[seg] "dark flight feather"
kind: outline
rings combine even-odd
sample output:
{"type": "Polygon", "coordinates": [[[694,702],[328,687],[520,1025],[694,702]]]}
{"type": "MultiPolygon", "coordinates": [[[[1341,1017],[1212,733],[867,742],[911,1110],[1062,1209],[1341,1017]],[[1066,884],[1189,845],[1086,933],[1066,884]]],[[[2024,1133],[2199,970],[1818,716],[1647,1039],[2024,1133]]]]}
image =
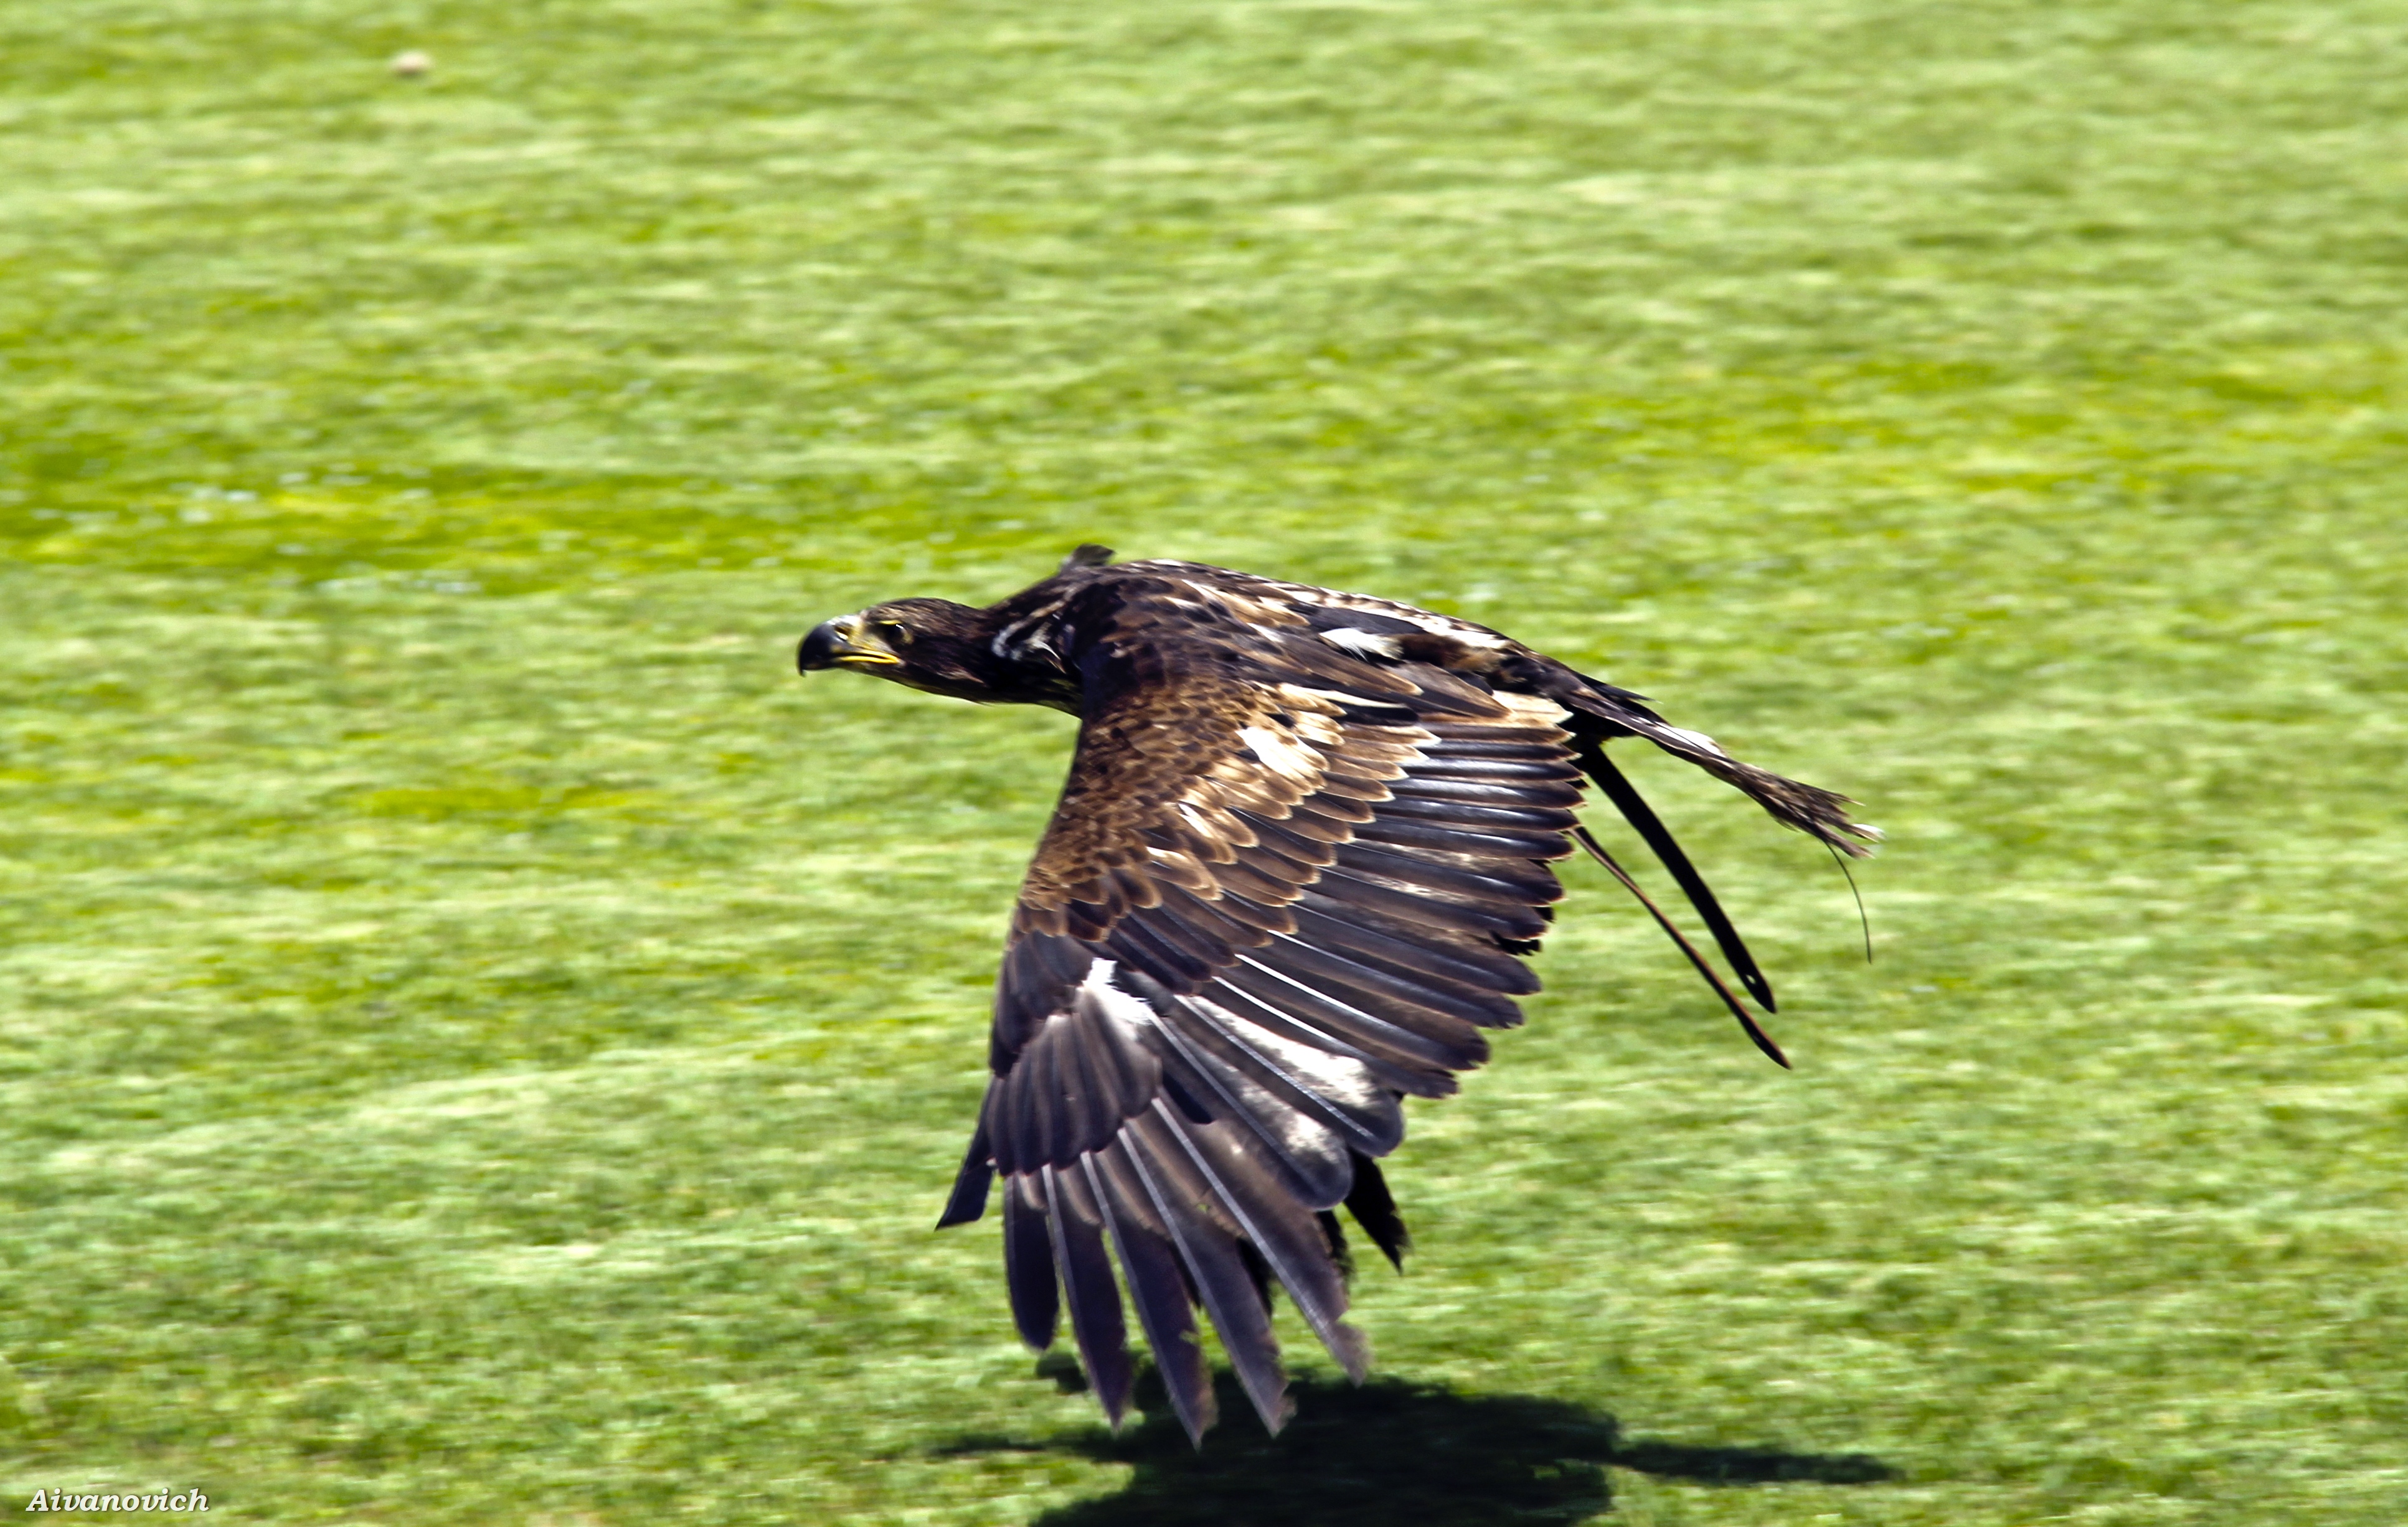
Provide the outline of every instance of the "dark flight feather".
{"type": "Polygon", "coordinates": [[[1001,1176],[1006,1283],[1016,1328],[1032,1348],[1050,1346],[1065,1316],[1097,1399],[1116,1426],[1132,1402],[1131,1307],[1183,1428],[1198,1441],[1216,1418],[1197,1310],[1211,1322],[1250,1403],[1274,1433],[1290,1410],[1267,1299],[1280,1286],[1342,1368],[1359,1381],[1370,1362],[1364,1337],[1345,1321],[1351,1273],[1339,1205],[1398,1269],[1411,1241],[1379,1163],[1404,1137],[1403,1098],[1449,1096],[1539,985],[1526,965],[1562,892],[1552,864],[1584,847],[1642,903],[1767,1054],[1787,1063],[1732,988],[1572,814],[1592,780],[1668,868],[1746,992],[1770,1012],[1771,987],[1696,867],[1604,750],[1610,740],[1636,736],[1736,786],[1779,820],[1852,855],[1874,834],[1848,820],[1843,798],[1738,762],[1707,738],[1667,723],[1641,699],[1471,623],[1387,601],[1171,561],[1113,564],[1103,548],[1082,546],[1054,577],[985,610],[910,598],[824,624],[803,642],[802,668],[847,666],[957,699],[1046,705],[1080,718],[1080,739],[1061,800],[1024,883],[996,993],[988,1092],[940,1226],[979,1219],[1001,1176]]]}
{"type": "Polygon", "coordinates": [[[1125,1325],[1118,1289],[1104,1248],[1102,1213],[1087,1193],[1086,1157],[1068,1171],[1048,1165],[1041,1169],[1058,1280],[1071,1317],[1074,1336],[1088,1380],[1115,1429],[1127,1410],[1135,1374],[1125,1341],[1125,1325]]]}
{"type": "Polygon", "coordinates": [[[1595,740],[1584,739],[1579,754],[1583,766],[1680,885],[1740,980],[1769,1012],[1778,1011],[1771,987],[1709,887],[1662,821],[1595,740]]]}

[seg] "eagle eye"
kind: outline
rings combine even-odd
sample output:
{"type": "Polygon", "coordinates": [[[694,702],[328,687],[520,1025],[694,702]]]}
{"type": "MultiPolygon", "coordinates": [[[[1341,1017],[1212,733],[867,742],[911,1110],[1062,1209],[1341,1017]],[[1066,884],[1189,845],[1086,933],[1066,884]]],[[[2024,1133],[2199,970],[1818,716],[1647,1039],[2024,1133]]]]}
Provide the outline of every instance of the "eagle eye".
{"type": "Polygon", "coordinates": [[[897,621],[879,621],[874,623],[880,635],[892,647],[899,647],[910,644],[913,635],[911,629],[897,621]]]}

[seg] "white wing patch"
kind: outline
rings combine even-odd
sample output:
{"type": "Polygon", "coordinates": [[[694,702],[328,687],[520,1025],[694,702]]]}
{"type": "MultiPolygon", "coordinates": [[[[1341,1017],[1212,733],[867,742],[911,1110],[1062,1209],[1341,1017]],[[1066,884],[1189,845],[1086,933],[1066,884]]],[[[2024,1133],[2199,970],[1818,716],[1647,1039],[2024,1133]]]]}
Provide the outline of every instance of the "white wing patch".
{"type": "Polygon", "coordinates": [[[1275,1062],[1290,1075],[1305,1081],[1310,1089],[1340,1103],[1366,1109],[1381,1106],[1384,1097],[1368,1067],[1359,1060],[1289,1039],[1201,996],[1185,998],[1192,1006],[1207,1010],[1218,1023],[1275,1062]]]}
{"type": "Polygon", "coordinates": [[[1500,690],[1489,697],[1512,713],[1515,721],[1524,725],[1557,726],[1569,718],[1570,713],[1563,707],[1546,697],[1500,690]]]}
{"type": "Polygon", "coordinates": [[[1354,628],[1340,627],[1322,632],[1323,640],[1354,655],[1393,660],[1402,657],[1402,649],[1395,635],[1354,628]]]}
{"type": "Polygon", "coordinates": [[[1117,963],[1109,959],[1096,958],[1078,990],[1078,996],[1090,999],[1102,1013],[1125,1028],[1136,1031],[1153,1027],[1156,1022],[1154,1013],[1142,1001],[1118,989],[1111,980],[1117,963]]]}
{"type": "Polygon", "coordinates": [[[1249,726],[1240,729],[1239,735],[1258,759],[1274,773],[1309,788],[1317,784],[1320,773],[1318,757],[1265,728],[1249,726]]]}
{"type": "Polygon", "coordinates": [[[1722,757],[1728,756],[1712,737],[1696,731],[1674,727],[1665,727],[1665,731],[1712,756],[1722,757]]]}
{"type": "Polygon", "coordinates": [[[1300,710],[1333,713],[1350,707],[1376,707],[1391,703],[1345,692],[1282,682],[1276,689],[1280,696],[1293,707],[1300,710]]]}

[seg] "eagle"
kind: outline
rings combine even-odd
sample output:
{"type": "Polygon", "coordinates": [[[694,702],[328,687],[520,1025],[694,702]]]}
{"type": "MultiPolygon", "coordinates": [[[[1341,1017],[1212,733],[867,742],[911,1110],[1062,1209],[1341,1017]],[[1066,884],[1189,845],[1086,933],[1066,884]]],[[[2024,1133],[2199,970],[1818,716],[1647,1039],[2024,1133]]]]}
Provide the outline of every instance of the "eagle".
{"type": "Polygon", "coordinates": [[[1521,1022],[1516,998],[1539,990],[1527,965],[1563,893],[1551,865],[1583,848],[1646,906],[1767,1056],[1789,1063],[1740,996],[1573,814],[1592,780],[1681,885],[1745,992],[1772,1012],[1772,989],[1685,853],[1605,751],[1612,740],[1636,737],[1740,789],[1783,823],[1853,856],[1880,835],[1847,815],[1848,798],[1739,762],[1705,735],[1669,724],[1640,695],[1597,679],[1477,623],[1400,603],[1173,560],[1125,561],[1089,544],[1040,583],[982,609],[932,598],[900,598],[821,623],[799,643],[799,670],[851,669],[958,700],[1046,706],[1080,719],[1069,776],[1012,910],[995,997],[987,1089],[939,1229],[981,1219],[1001,1177],[1003,1260],[1013,1322],[1029,1348],[1049,1349],[1064,1309],[1090,1387],[1115,1429],[1129,1410],[1135,1375],[1125,1310],[1132,1305],[1173,1410],[1197,1446],[1217,1414],[1196,1311],[1207,1314],[1244,1394],[1273,1434],[1290,1414],[1269,1303],[1277,1285],[1352,1380],[1366,1377],[1369,1346],[1345,1319],[1352,1265],[1339,1206],[1399,1271],[1409,1236],[1379,1164],[1404,1137],[1403,1099],[1446,1097],[1489,1054],[1484,1032],[1521,1022]]]}

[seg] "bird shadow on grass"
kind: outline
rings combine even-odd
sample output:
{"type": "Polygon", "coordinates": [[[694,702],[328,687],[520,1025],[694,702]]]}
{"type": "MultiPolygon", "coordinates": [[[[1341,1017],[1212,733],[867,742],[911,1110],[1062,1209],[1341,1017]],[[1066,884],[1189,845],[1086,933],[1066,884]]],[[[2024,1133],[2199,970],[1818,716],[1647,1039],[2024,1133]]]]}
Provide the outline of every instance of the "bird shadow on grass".
{"type": "Polygon", "coordinates": [[[1038,1519],[1036,1527],[1342,1527],[1412,1521],[1418,1527],[1487,1527],[1509,1521],[1577,1521],[1612,1508],[1607,1464],[1693,1483],[1736,1487],[1778,1483],[1870,1484],[1896,1478],[1896,1471],[1867,1454],[1834,1455],[1626,1439],[1612,1417],[1561,1401],[1521,1395],[1466,1395],[1440,1386],[1380,1377],[1358,1387],[1309,1376],[1292,1385],[1296,1416],[1277,1439],[1263,1434],[1233,1377],[1223,1372],[1216,1386],[1225,1424],[1196,1449],[1167,1407],[1158,1383],[1140,1384],[1140,1420],[1115,1435],[1099,1428],[1039,1443],[995,1436],[968,1437],[934,1449],[941,1457],[1000,1451],[1050,1451],[1133,1465],[1135,1473],[1122,1491],[1055,1509],[1038,1519]]]}

